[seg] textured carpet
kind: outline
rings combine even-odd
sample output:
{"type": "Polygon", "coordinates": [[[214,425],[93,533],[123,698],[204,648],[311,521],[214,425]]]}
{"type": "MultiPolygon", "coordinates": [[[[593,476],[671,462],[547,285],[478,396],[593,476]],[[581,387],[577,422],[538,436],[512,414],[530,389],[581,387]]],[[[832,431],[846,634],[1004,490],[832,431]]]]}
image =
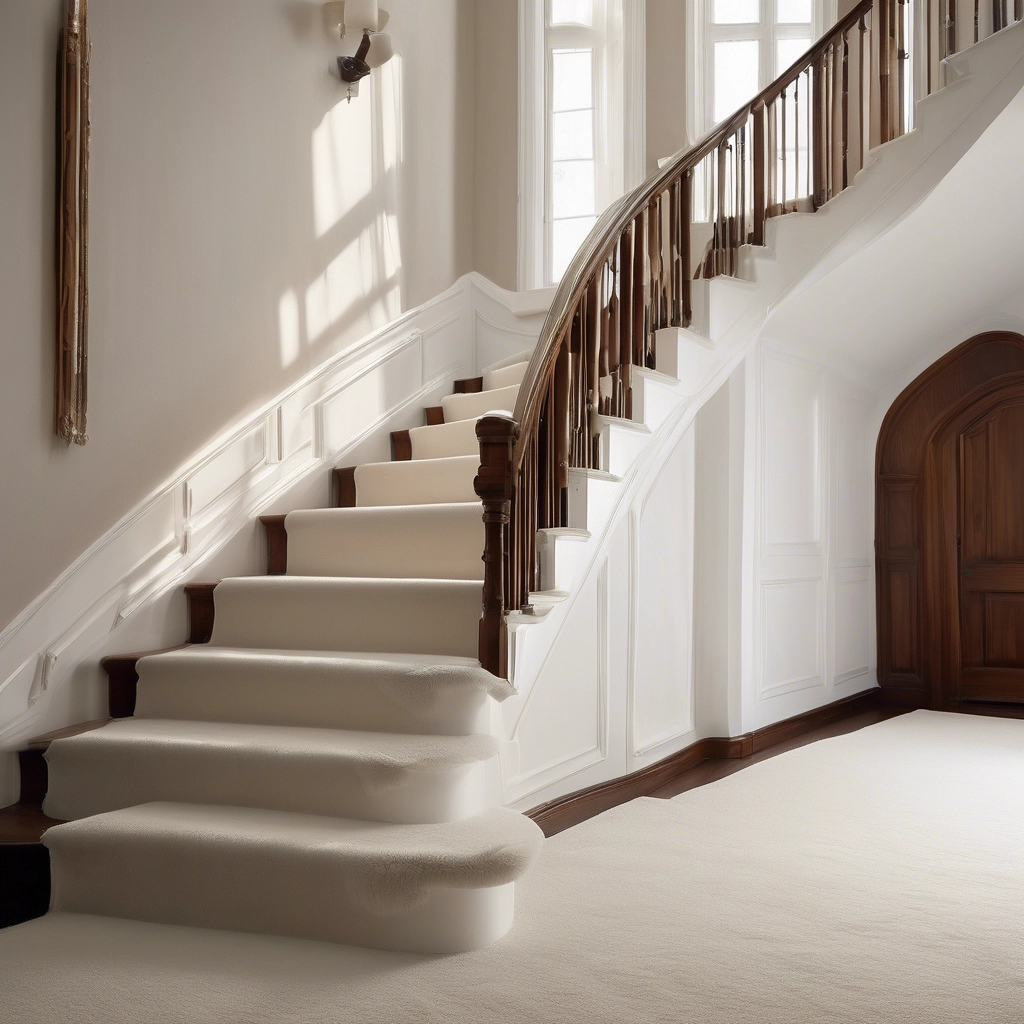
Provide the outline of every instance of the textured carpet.
{"type": "Polygon", "coordinates": [[[449,958],[391,954],[298,941],[58,914],[0,933],[0,1005],[4,1021],[372,1022],[714,1022],[718,1024],[936,1024],[1020,1024],[1024,1012],[1024,722],[918,712],[793,751],[671,800],[635,800],[547,841],[533,870],[517,886],[516,924],[509,935],[485,950],[449,958]]]}

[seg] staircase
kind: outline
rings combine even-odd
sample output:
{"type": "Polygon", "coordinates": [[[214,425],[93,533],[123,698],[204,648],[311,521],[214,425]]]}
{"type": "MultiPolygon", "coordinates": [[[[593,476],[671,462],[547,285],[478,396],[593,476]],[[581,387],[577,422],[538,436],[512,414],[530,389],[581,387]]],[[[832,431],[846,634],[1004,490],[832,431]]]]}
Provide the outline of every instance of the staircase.
{"type": "MultiPolygon", "coordinates": [[[[786,196],[783,134],[775,129],[788,108],[778,83],[603,217],[564,278],[537,348],[491,366],[425,411],[425,425],[392,433],[393,461],[334,469],[332,507],[265,517],[268,574],[189,585],[189,643],[180,649],[107,659],[111,718],[41,737],[22,753],[22,802],[0,813],[0,828],[19,850],[18,869],[41,884],[20,919],[50,910],[276,934],[405,951],[451,953],[493,943],[513,925],[514,886],[538,851],[542,833],[527,817],[497,805],[487,778],[501,742],[494,702],[519,700],[509,659],[525,649],[535,667],[558,638],[559,616],[632,500],[665,459],[698,409],[751,346],[770,309],[812,276],[826,273],[916,201],[905,182],[925,190],[970,143],[972,112],[1003,101],[979,64],[998,64],[1008,93],[1017,83],[1021,30],[1017,25],[942,64],[952,86],[919,99],[913,131],[896,117],[880,135],[841,118],[815,122],[813,195],[786,196]],[[709,224],[691,224],[695,172],[702,163],[722,169],[718,182],[752,182],[731,196],[723,184],[712,198],[709,224]],[[507,634],[547,620],[533,651],[507,634]]],[[[885,23],[869,25],[872,5],[864,0],[787,75],[842,85],[843,62],[891,39],[885,23]]],[[[886,103],[902,111],[902,93],[886,103]]]]}
{"type": "Polygon", "coordinates": [[[490,805],[485,767],[498,751],[487,705],[513,692],[508,682],[482,669],[476,651],[481,601],[483,522],[473,483],[478,466],[476,420],[482,413],[512,408],[526,364],[526,353],[485,371],[427,413],[427,425],[393,434],[394,462],[334,470],[338,507],[266,517],[269,575],[189,585],[191,643],[180,649],[108,661],[112,719],[36,742],[23,758],[23,805],[42,800],[42,815],[56,822],[41,838],[50,856],[51,910],[292,936],[395,950],[452,954],[486,945],[507,932],[513,922],[514,884],[540,848],[541,829],[520,813],[490,805]]]}

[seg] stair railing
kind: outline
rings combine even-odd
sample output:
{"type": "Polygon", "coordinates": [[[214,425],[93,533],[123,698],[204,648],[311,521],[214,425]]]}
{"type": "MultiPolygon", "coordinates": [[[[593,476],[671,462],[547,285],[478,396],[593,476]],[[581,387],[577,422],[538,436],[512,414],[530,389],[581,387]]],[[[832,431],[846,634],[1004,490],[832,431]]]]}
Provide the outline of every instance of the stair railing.
{"type": "MultiPolygon", "coordinates": [[[[522,383],[513,416],[487,416],[477,423],[482,465],[474,486],[485,507],[484,605],[480,628],[480,659],[488,670],[506,676],[506,615],[531,609],[531,597],[540,587],[535,535],[539,529],[566,526],[569,469],[596,470],[601,464],[599,417],[632,417],[633,368],[657,368],[656,331],[669,326],[689,327],[692,319],[692,280],[736,273],[741,246],[764,244],[766,219],[794,212],[815,210],[849,186],[872,147],[899,137],[912,127],[913,100],[940,87],[941,60],[979,38],[980,0],[974,0],[974,25],[966,29],[958,21],[959,0],[928,0],[915,19],[910,0],[862,0],[767,89],[603,213],[562,277],[522,383]]],[[[1022,18],[1022,0],[990,0],[992,32],[1022,18]]]]}

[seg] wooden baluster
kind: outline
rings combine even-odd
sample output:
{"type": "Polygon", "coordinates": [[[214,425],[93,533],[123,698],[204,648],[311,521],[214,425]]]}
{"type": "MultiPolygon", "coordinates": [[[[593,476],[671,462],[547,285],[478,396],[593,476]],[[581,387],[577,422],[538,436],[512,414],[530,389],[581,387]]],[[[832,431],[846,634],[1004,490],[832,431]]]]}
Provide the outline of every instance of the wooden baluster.
{"type": "MultiPolygon", "coordinates": [[[[866,113],[869,109],[870,99],[869,80],[866,61],[868,49],[866,22],[863,15],[859,21],[859,100],[858,104],[859,124],[859,170],[865,166],[867,153],[869,148],[869,141],[866,136],[870,120],[866,113]]],[[[926,0],[929,4],[932,0],[926,0]]]]}
{"type": "MultiPolygon", "coordinates": [[[[681,249],[681,271],[683,283],[683,306],[682,325],[689,327],[692,321],[692,284],[691,251],[692,198],[693,190],[693,171],[689,168],[685,173],[682,184],[681,223],[682,229],[680,245],[681,249]]],[[[654,357],[650,364],[652,368],[657,367],[656,353],[651,353],[654,357]]],[[[763,216],[762,218],[762,238],[763,236],[763,216]]],[[[654,340],[652,335],[652,345],[654,340]]]]}
{"type": "Polygon", "coordinates": [[[879,58],[879,82],[880,142],[884,144],[891,140],[891,99],[890,34],[889,18],[890,14],[890,0],[881,0],[878,10],[879,14],[878,36],[879,58]]]}
{"type": "Polygon", "coordinates": [[[633,348],[631,362],[636,365],[645,366],[646,353],[645,326],[645,282],[644,277],[646,242],[645,235],[645,218],[642,211],[633,220],[633,232],[632,303],[632,330],[633,348]]]}
{"type": "Polygon", "coordinates": [[[849,86],[849,56],[847,35],[844,33],[842,37],[842,85],[841,108],[841,129],[842,189],[845,190],[849,184],[848,155],[848,128],[849,86]]]}
{"type": "Polygon", "coordinates": [[[957,0],[947,0],[947,7],[946,30],[945,36],[946,40],[946,48],[944,56],[947,57],[957,52],[957,0]]]}
{"type": "Polygon", "coordinates": [[[926,41],[925,46],[926,68],[925,76],[926,82],[926,95],[930,95],[932,91],[932,46],[933,24],[933,6],[934,0],[923,0],[925,8],[925,33],[926,41]]]}
{"type": "Polygon", "coordinates": [[[834,45],[829,45],[828,52],[827,98],[828,105],[827,112],[827,181],[828,199],[834,197],[836,191],[835,156],[836,137],[835,126],[835,105],[838,92],[836,88],[837,61],[834,45]]]}
{"type": "Polygon", "coordinates": [[[507,649],[505,627],[505,601],[506,541],[513,487],[512,466],[513,450],[519,430],[511,417],[487,416],[477,421],[476,432],[480,445],[481,464],[474,482],[475,493],[482,499],[485,534],[484,553],[483,610],[479,625],[478,653],[483,669],[501,677],[507,676],[507,649]]]}
{"type": "Polygon", "coordinates": [[[980,0],[974,0],[974,42],[976,45],[979,41],[980,15],[980,0]]]}
{"type": "Polygon", "coordinates": [[[740,244],[745,246],[749,241],[747,219],[747,166],[746,161],[748,124],[744,124],[738,136],[739,142],[739,184],[738,182],[740,228],[739,232],[740,244]]]}
{"type": "Polygon", "coordinates": [[[717,149],[718,178],[717,183],[717,214],[718,240],[717,255],[714,273],[718,275],[726,272],[725,257],[726,235],[726,199],[727,177],[726,167],[727,159],[726,146],[723,142],[717,149]]]}
{"type": "Polygon", "coordinates": [[[800,116],[800,91],[799,87],[801,75],[799,73],[794,80],[793,88],[794,92],[793,110],[794,160],[794,210],[798,207],[796,202],[799,198],[800,184],[800,132],[799,128],[800,116]]]}
{"type": "Polygon", "coordinates": [[[1024,20],[1024,0],[1014,0],[1014,22],[1024,20]]]}
{"type": "Polygon", "coordinates": [[[586,298],[587,346],[587,404],[585,428],[587,433],[587,450],[586,461],[582,464],[587,468],[597,468],[596,446],[597,438],[593,417],[598,409],[600,398],[600,279],[597,275],[587,287],[586,298]]]}
{"type": "Polygon", "coordinates": [[[805,196],[810,199],[813,207],[813,179],[812,175],[813,155],[813,134],[812,129],[813,115],[812,69],[809,65],[805,73],[805,87],[804,91],[806,112],[805,123],[805,146],[806,150],[805,167],[805,196]]]}
{"type": "Polygon", "coordinates": [[[905,115],[907,90],[905,53],[906,49],[905,24],[906,0],[897,0],[897,29],[896,56],[898,71],[897,115],[894,122],[898,125],[898,135],[901,136],[906,133],[907,128],[905,115]]]}
{"type": "Polygon", "coordinates": [[[620,344],[620,324],[619,320],[620,298],[619,292],[620,278],[618,263],[619,250],[617,245],[613,245],[612,252],[608,259],[609,274],[608,343],[608,358],[612,389],[611,393],[609,415],[621,415],[620,344]]]}
{"type": "Polygon", "coordinates": [[[669,190],[669,230],[668,244],[670,267],[669,275],[671,292],[671,298],[669,320],[669,325],[678,325],[680,317],[680,300],[681,292],[679,280],[679,265],[680,261],[679,244],[679,206],[678,181],[671,183],[669,190]]]}
{"type": "Polygon", "coordinates": [[[787,90],[784,86],[781,92],[781,144],[782,152],[781,175],[781,213],[786,214],[787,191],[787,90]]]}
{"type": "Polygon", "coordinates": [[[577,303],[572,322],[570,348],[572,373],[570,380],[570,392],[568,404],[569,414],[569,434],[568,455],[569,465],[580,466],[583,445],[582,428],[586,403],[584,380],[586,374],[585,317],[586,293],[577,303]]]}
{"type": "Polygon", "coordinates": [[[570,385],[573,368],[573,359],[567,334],[556,362],[552,385],[553,399],[553,422],[554,448],[552,464],[553,480],[553,514],[552,519],[553,525],[560,528],[566,525],[566,499],[568,480],[570,437],[570,385]]]}
{"type": "Polygon", "coordinates": [[[631,232],[628,228],[620,234],[618,263],[619,271],[619,365],[622,394],[619,414],[632,419],[632,399],[631,386],[632,382],[633,344],[632,332],[633,320],[633,307],[632,278],[633,260],[632,245],[633,241],[631,232]]]}
{"type": "Polygon", "coordinates": [[[765,106],[760,104],[754,109],[753,120],[753,196],[753,220],[752,243],[763,247],[765,239],[765,214],[766,200],[765,196],[766,172],[765,149],[765,106]]]}
{"type": "Polygon", "coordinates": [[[815,209],[823,204],[823,160],[824,150],[822,138],[823,132],[823,58],[819,57],[812,65],[812,81],[811,132],[813,159],[813,205],[815,209]]]}

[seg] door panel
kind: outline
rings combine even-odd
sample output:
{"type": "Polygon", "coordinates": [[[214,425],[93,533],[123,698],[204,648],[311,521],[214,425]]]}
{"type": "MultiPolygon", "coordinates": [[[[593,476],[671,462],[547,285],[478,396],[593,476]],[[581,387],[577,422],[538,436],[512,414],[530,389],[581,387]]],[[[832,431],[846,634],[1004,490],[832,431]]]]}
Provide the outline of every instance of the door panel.
{"type": "Polygon", "coordinates": [[[962,433],[959,448],[960,456],[959,563],[960,567],[961,697],[967,700],[1024,700],[1024,402],[1016,401],[993,410],[962,433]]]}

